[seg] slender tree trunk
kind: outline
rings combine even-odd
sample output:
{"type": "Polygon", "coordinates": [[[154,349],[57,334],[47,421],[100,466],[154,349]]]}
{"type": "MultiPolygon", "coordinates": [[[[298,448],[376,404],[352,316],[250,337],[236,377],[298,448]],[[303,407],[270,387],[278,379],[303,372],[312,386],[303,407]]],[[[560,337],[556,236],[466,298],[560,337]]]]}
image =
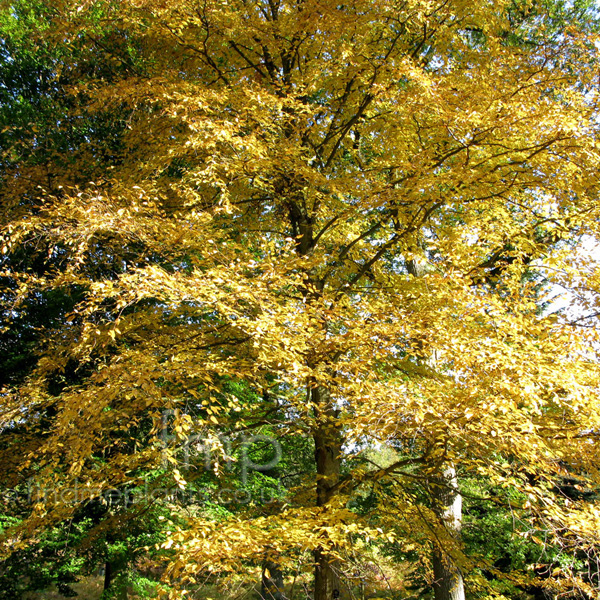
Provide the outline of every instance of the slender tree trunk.
{"type": "Polygon", "coordinates": [[[108,590],[110,587],[111,582],[112,578],[112,574],[111,563],[107,561],[105,564],[104,571],[104,583],[103,587],[104,591],[108,590]]]}
{"type": "MultiPolygon", "coordinates": [[[[103,589],[106,591],[112,588],[114,579],[123,568],[123,562],[119,560],[114,561],[108,561],[105,563],[104,584],[103,589]]],[[[117,600],[127,600],[127,588],[123,585],[119,590],[116,596],[117,600]]]]}
{"type": "MultiPolygon", "coordinates": [[[[333,406],[328,390],[322,387],[316,387],[311,390],[311,398],[316,408],[316,416],[318,424],[314,434],[315,450],[315,458],[317,473],[316,493],[317,497],[317,506],[324,507],[337,492],[334,488],[339,481],[340,471],[341,436],[337,423],[337,414],[333,406]]],[[[315,585],[314,600],[330,600],[340,597],[339,580],[335,570],[335,566],[328,555],[322,548],[318,548],[314,553],[315,565],[315,585]]]]}
{"type": "MultiPolygon", "coordinates": [[[[433,503],[435,512],[443,521],[448,532],[452,538],[459,540],[462,521],[462,498],[458,490],[456,473],[454,467],[450,466],[444,470],[443,474],[431,486],[433,503]]],[[[449,554],[436,542],[433,553],[434,587],[435,600],[465,600],[464,586],[461,572],[449,554]]]]}
{"type": "Polygon", "coordinates": [[[284,582],[283,573],[278,563],[270,559],[266,559],[263,565],[261,592],[262,600],[286,600],[284,588],[284,582]]]}

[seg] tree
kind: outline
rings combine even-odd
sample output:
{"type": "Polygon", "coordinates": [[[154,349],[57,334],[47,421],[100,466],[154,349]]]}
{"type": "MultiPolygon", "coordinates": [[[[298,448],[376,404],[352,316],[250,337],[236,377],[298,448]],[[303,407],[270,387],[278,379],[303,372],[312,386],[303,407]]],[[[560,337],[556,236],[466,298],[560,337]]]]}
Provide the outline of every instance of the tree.
{"type": "MultiPolygon", "coordinates": [[[[106,157],[90,183],[85,154],[78,156],[46,186],[35,177],[36,167],[22,158],[4,168],[6,277],[17,291],[11,312],[38,290],[82,293],[64,323],[48,332],[31,376],[4,393],[4,427],[36,428],[44,416],[42,439],[24,463],[40,485],[113,488],[131,482],[163,456],[158,439],[136,447],[128,429],[151,417],[158,438],[162,411],[194,405],[196,419],[177,413],[173,427],[183,441],[193,427],[250,429],[266,421],[286,432],[312,438],[317,479],[270,515],[247,513],[224,526],[198,516],[172,535],[172,578],[193,581],[200,571],[231,571],[264,561],[274,544],[283,561],[303,548],[314,552],[316,600],[343,593],[348,544],[352,536],[390,537],[392,528],[377,532],[346,504],[364,483],[393,486],[396,519],[409,514],[416,520],[402,532],[435,556],[436,598],[461,597],[453,588],[470,559],[444,517],[457,492],[453,469],[477,473],[493,485],[510,485],[524,494],[520,509],[558,535],[569,526],[587,548],[597,543],[597,510],[594,504],[563,501],[552,492],[553,480],[567,466],[597,485],[598,377],[594,328],[537,311],[539,280],[580,290],[582,310],[596,306],[597,275],[580,270],[578,248],[598,238],[597,99],[594,35],[586,5],[553,3],[379,2],[356,0],[339,5],[318,1],[136,1],[80,3],[66,0],[49,11],[43,43],[65,50],[61,68],[70,72],[71,114],[116,115],[122,124],[117,157],[106,157]],[[346,457],[374,444],[396,447],[399,459],[382,469],[348,468],[346,457]],[[12,258],[25,247],[49,256],[47,270],[30,273],[12,258]],[[222,395],[223,380],[241,381],[255,392],[255,400],[245,409],[235,395],[222,395]],[[430,482],[428,498],[405,492],[406,484],[417,477],[430,482]],[[98,52],[113,66],[107,71],[82,68],[98,52]],[[83,49],[71,60],[67,48],[83,49]]],[[[47,501],[34,507],[29,519],[4,537],[11,545],[73,512],[72,503],[47,501]]]]}

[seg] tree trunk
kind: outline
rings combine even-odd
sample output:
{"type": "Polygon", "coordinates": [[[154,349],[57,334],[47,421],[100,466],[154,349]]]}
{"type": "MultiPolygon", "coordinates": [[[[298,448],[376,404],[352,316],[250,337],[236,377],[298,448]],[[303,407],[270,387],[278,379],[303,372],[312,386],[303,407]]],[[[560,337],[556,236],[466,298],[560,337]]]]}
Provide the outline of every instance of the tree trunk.
{"type": "Polygon", "coordinates": [[[284,588],[284,582],[283,573],[278,563],[272,560],[266,559],[263,565],[261,593],[263,600],[286,600],[284,588]]]}
{"type": "MultiPolygon", "coordinates": [[[[447,531],[452,538],[459,540],[462,521],[462,499],[458,490],[456,473],[454,467],[449,466],[438,479],[438,485],[434,482],[431,487],[434,510],[443,521],[447,531]]],[[[450,555],[440,546],[439,541],[434,544],[433,558],[434,586],[435,600],[465,600],[464,586],[461,572],[450,555]]]]}
{"type": "MultiPolygon", "coordinates": [[[[336,493],[335,487],[339,480],[340,472],[341,434],[337,425],[337,414],[332,403],[328,390],[322,387],[316,387],[311,390],[311,398],[315,407],[317,426],[314,435],[317,476],[316,488],[317,506],[324,507],[336,493]]],[[[315,565],[315,585],[314,600],[330,600],[340,597],[339,578],[336,574],[335,566],[325,550],[319,547],[314,553],[315,565]]]]}
{"type": "Polygon", "coordinates": [[[103,587],[104,591],[108,590],[111,585],[113,577],[113,568],[111,562],[107,561],[104,568],[104,583],[103,587]]]}
{"type": "MultiPolygon", "coordinates": [[[[105,565],[104,580],[103,590],[106,591],[112,588],[114,579],[123,568],[123,560],[115,560],[113,561],[106,561],[105,565]]],[[[118,600],[127,600],[127,589],[125,585],[121,585],[121,586],[117,593],[116,598],[118,600]]]]}

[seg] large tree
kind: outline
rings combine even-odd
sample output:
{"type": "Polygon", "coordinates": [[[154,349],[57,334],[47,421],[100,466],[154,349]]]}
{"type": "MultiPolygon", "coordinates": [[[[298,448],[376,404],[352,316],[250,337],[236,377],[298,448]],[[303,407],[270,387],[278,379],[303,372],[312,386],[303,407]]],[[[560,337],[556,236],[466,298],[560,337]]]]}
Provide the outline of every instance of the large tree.
{"type": "MultiPolygon", "coordinates": [[[[460,598],[469,561],[460,544],[458,473],[472,471],[495,485],[511,486],[521,493],[520,513],[554,533],[574,531],[585,549],[596,544],[598,514],[594,505],[563,500],[553,489],[556,478],[568,469],[596,483],[599,415],[595,330],[586,317],[594,312],[598,280],[582,250],[599,237],[596,49],[588,9],[578,3],[370,1],[164,1],[79,2],[65,0],[48,9],[40,43],[64,50],[53,74],[71,100],[71,118],[117,115],[119,139],[103,157],[97,146],[77,154],[73,144],[44,158],[44,165],[18,156],[2,165],[7,294],[11,319],[38,294],[63,293],[74,299],[68,318],[47,328],[30,376],[4,391],[4,431],[43,430],[18,471],[46,487],[108,489],[128,484],[166,453],[159,441],[136,445],[134,433],[150,417],[159,435],[162,411],[193,405],[195,418],[175,410],[174,430],[183,438],[197,428],[273,426],[312,438],[317,476],[283,508],[265,515],[249,512],[225,526],[194,518],[168,542],[177,550],[170,573],[184,581],[204,571],[230,571],[277,557],[282,566],[302,548],[314,552],[314,600],[326,600],[343,591],[349,542],[356,536],[400,536],[432,555],[436,599],[460,598]],[[366,483],[388,486],[383,497],[399,523],[377,532],[347,502],[366,483]],[[539,312],[541,284],[577,289],[581,314],[569,319],[539,312]],[[366,447],[387,445],[399,451],[396,462],[368,470],[344,459],[366,447]],[[223,381],[243,382],[256,393],[251,404],[223,391],[223,381]],[[13,258],[24,252],[42,257],[43,268],[33,269],[13,258]],[[423,480],[426,495],[412,493],[407,481],[423,480]],[[109,67],[89,68],[95,54],[109,67]]],[[[9,546],[73,512],[74,504],[53,493],[35,506],[29,519],[5,536],[9,546]]],[[[15,17],[14,2],[4,14],[15,17]]]]}

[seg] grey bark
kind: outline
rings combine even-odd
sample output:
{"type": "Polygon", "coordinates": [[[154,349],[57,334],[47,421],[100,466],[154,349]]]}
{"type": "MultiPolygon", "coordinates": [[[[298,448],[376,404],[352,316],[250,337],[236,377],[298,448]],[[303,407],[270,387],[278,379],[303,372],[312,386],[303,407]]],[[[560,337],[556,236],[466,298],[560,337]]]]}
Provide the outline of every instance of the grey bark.
{"type": "Polygon", "coordinates": [[[270,559],[266,559],[263,565],[262,577],[261,596],[264,600],[287,600],[285,595],[283,571],[280,566],[276,561],[270,559]]]}
{"type": "MultiPolygon", "coordinates": [[[[458,489],[455,467],[450,466],[432,483],[431,488],[434,510],[444,523],[446,529],[451,538],[459,541],[462,522],[462,498],[458,489]]],[[[441,545],[439,540],[435,542],[432,560],[434,575],[434,588],[435,600],[465,600],[465,596],[463,578],[459,568],[451,556],[441,545]]]]}

